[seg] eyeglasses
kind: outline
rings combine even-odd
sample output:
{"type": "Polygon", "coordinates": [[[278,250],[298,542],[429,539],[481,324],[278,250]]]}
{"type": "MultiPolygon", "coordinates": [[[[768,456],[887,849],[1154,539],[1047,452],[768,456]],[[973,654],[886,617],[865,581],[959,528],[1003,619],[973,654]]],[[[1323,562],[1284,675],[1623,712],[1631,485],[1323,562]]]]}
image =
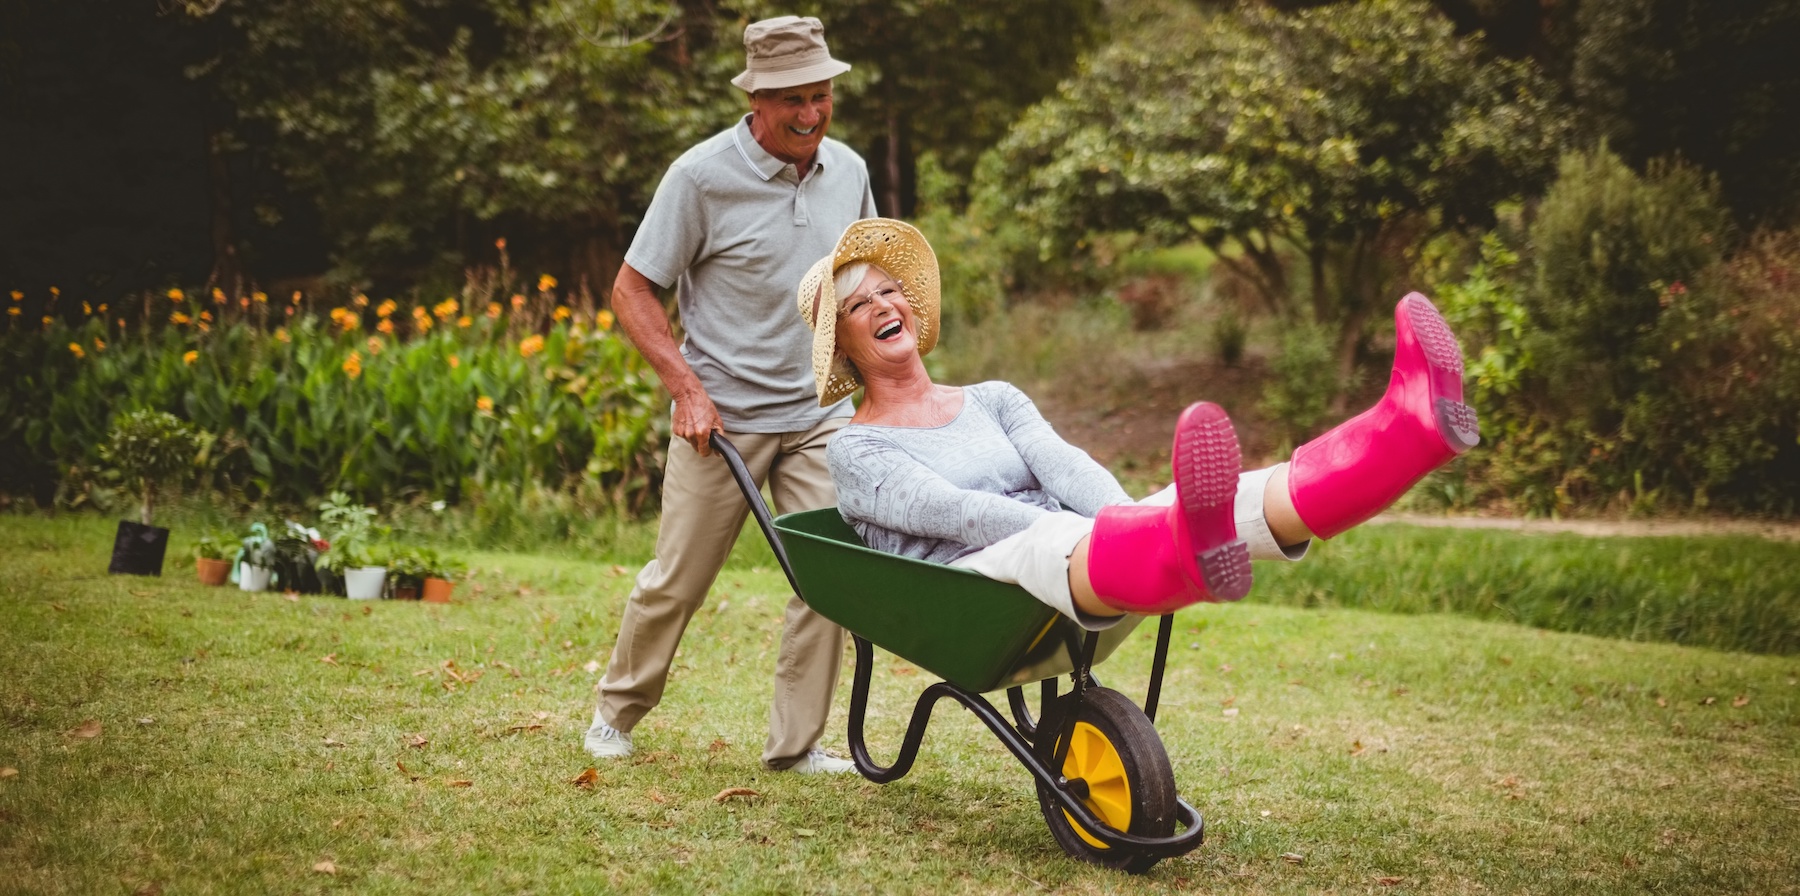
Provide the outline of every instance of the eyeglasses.
{"type": "Polygon", "coordinates": [[[839,317],[848,318],[858,314],[870,307],[873,300],[877,298],[888,304],[894,304],[905,301],[902,281],[890,280],[878,284],[871,292],[853,294],[841,305],[839,317]]]}

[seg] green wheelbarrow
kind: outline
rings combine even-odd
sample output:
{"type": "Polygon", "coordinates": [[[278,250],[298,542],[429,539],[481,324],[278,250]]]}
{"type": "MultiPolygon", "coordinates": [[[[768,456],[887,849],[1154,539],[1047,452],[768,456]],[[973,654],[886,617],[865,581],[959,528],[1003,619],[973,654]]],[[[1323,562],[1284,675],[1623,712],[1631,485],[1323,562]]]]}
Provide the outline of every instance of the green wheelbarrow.
{"type": "Polygon", "coordinates": [[[1201,845],[1205,828],[1200,813],[1178,796],[1167,754],[1153,724],[1172,628],[1172,615],[1162,615],[1143,710],[1120,692],[1101,686],[1092,672],[1143,620],[1134,616],[1103,632],[1087,632],[1014,585],[997,582],[970,571],[869,550],[833,507],[773,517],[735,447],[716,431],[710,441],[726,462],[794,590],[814,610],[850,632],[857,652],[847,734],[856,769],[867,779],[886,784],[905,776],[912,767],[933,707],[942,698],[954,699],[981,720],[1034,778],[1040,810],[1057,843],[1072,857],[1133,873],[1143,873],[1163,858],[1185,854],[1201,845]],[[863,734],[875,645],[943,679],[927,687],[918,699],[895,760],[885,767],[872,760],[863,734]],[[1026,700],[1025,685],[1039,684],[1041,718],[1034,719],[1026,700]],[[1010,720],[983,695],[1005,688],[1010,720]],[[1070,690],[1059,694],[1059,677],[1069,676],[1070,690]]]}

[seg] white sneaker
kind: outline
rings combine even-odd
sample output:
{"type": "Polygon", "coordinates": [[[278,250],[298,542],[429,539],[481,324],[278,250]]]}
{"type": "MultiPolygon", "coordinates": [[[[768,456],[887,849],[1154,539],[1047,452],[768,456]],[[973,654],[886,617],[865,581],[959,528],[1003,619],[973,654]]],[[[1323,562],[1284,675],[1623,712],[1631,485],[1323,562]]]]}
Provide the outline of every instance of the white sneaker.
{"type": "Polygon", "coordinates": [[[604,723],[596,721],[584,735],[584,747],[593,757],[601,759],[616,759],[630,756],[633,751],[633,744],[629,733],[620,731],[604,723]]]}
{"type": "Polygon", "coordinates": [[[824,750],[815,747],[797,762],[785,770],[802,774],[835,774],[857,771],[854,762],[831,755],[824,750]]]}

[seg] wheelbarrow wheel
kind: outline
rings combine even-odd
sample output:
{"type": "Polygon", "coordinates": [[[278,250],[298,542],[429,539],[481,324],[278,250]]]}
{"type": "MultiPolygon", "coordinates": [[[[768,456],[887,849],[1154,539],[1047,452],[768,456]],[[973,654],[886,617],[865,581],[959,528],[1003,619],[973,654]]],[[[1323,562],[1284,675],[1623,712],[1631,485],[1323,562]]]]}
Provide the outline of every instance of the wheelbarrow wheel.
{"type": "MultiPolygon", "coordinates": [[[[1087,687],[1061,772],[1067,780],[1081,779],[1086,790],[1085,807],[1113,828],[1139,836],[1168,837],[1174,833],[1178,795],[1167,754],[1152,723],[1128,697],[1107,687],[1087,687]]],[[[1040,781],[1037,785],[1041,812],[1057,843],[1072,857],[1136,874],[1148,871],[1160,858],[1134,852],[1127,847],[1109,847],[1080,825],[1059,805],[1050,786],[1040,781]]],[[[1045,706],[1033,752],[1048,766],[1052,766],[1065,715],[1074,704],[1070,693],[1045,706]]]]}

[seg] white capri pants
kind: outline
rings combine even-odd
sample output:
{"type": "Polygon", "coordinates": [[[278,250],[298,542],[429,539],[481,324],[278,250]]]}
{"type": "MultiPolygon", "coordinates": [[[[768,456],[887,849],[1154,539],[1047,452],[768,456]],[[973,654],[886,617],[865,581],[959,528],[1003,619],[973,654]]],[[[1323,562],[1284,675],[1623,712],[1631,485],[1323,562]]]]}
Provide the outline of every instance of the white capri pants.
{"type": "MultiPolygon", "coordinates": [[[[1024,530],[983,549],[952,561],[949,565],[972,570],[992,579],[1017,585],[1087,630],[1104,630],[1124,617],[1098,617],[1076,610],[1068,582],[1069,557],[1081,540],[1091,534],[1095,520],[1067,510],[1047,515],[1024,530]]],[[[1250,559],[1298,561],[1306,555],[1310,541],[1286,547],[1279,545],[1268,526],[1262,507],[1269,478],[1281,465],[1240,473],[1234,504],[1234,518],[1238,537],[1247,543],[1250,559]]],[[[1173,484],[1137,503],[1148,506],[1172,506],[1177,498],[1173,484]]]]}

